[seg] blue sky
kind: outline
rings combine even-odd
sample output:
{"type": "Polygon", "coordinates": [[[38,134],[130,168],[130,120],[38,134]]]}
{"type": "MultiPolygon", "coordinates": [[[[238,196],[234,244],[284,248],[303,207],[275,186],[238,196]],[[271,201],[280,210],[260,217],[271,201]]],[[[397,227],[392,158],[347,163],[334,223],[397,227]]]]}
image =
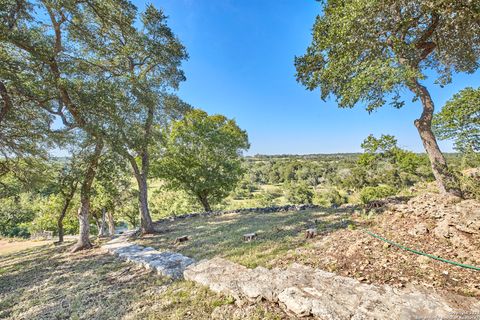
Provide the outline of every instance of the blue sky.
{"type": "MultiPolygon", "coordinates": [[[[220,113],[235,119],[241,128],[247,130],[251,144],[248,154],[292,154],[354,152],[361,151],[360,144],[367,135],[391,134],[396,136],[400,146],[421,153],[423,148],[413,122],[421,113],[420,103],[407,101],[406,107],[399,110],[386,106],[369,115],[361,106],[351,109],[338,109],[334,100],[324,102],[320,99],[318,91],[311,92],[304,89],[295,79],[294,56],[303,54],[311,39],[310,33],[315,17],[320,11],[320,4],[313,0],[152,0],[154,5],[163,9],[169,17],[169,25],[187,48],[190,58],[183,66],[187,79],[179,89],[179,95],[187,102],[210,113],[220,113]]],[[[432,84],[430,80],[426,81],[438,109],[456,92],[467,86],[480,87],[480,72],[472,75],[456,75],[452,84],[442,89],[432,84]]],[[[441,142],[442,151],[452,151],[452,143],[441,142]]],[[[133,1],[141,10],[148,2],[133,1]]]]}

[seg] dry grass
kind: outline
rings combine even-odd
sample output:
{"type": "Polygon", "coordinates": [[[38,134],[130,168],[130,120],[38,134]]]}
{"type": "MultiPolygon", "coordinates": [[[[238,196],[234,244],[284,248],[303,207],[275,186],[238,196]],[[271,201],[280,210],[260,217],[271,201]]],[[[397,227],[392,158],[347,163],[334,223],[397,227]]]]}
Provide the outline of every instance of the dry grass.
{"type": "Polygon", "coordinates": [[[54,241],[37,241],[18,239],[0,239],[0,256],[6,255],[17,252],[27,249],[35,247],[43,246],[52,244],[54,241]]]}
{"type": "Polygon", "coordinates": [[[231,214],[206,218],[204,217],[193,218],[162,223],[160,227],[162,229],[158,235],[148,236],[136,241],[141,245],[150,246],[164,250],[176,251],[199,260],[220,256],[242,264],[248,267],[264,266],[271,267],[271,262],[275,258],[284,256],[290,250],[295,250],[310,245],[311,241],[305,241],[304,231],[308,228],[315,226],[321,231],[330,232],[339,228],[344,228],[348,226],[348,220],[342,221],[347,218],[345,212],[338,210],[327,209],[320,211],[281,212],[260,214],[256,213],[244,214],[231,214]],[[243,242],[243,234],[257,232],[257,240],[250,242],[243,242]],[[190,240],[180,244],[175,244],[175,238],[186,235],[190,240]]]}
{"type": "MultiPolygon", "coordinates": [[[[416,285],[436,290],[454,292],[463,295],[480,297],[480,272],[473,270],[465,269],[417,255],[386,244],[361,231],[365,228],[406,246],[458,262],[465,262],[460,256],[475,256],[466,246],[463,251],[446,239],[441,240],[431,233],[420,236],[413,236],[408,233],[416,223],[423,222],[432,224],[436,223],[411,216],[395,217],[387,213],[366,216],[357,211],[348,212],[338,209],[325,209],[320,211],[234,214],[205,218],[200,217],[167,222],[160,225],[163,230],[161,234],[138,239],[139,243],[163,250],[177,251],[197,259],[202,259],[220,256],[252,268],[257,266],[272,267],[286,267],[293,262],[297,262],[360,280],[367,283],[392,285],[398,287],[416,285]],[[306,240],[304,234],[305,229],[316,226],[321,235],[313,239],[306,240]],[[258,239],[248,243],[242,240],[242,235],[251,232],[258,233],[258,239]],[[180,244],[174,244],[175,237],[188,235],[191,240],[180,244]]],[[[469,263],[478,265],[478,261],[469,263]]]]}
{"type": "MultiPolygon", "coordinates": [[[[230,298],[218,295],[201,286],[185,281],[172,282],[153,273],[129,263],[122,262],[98,249],[71,254],[68,250],[71,243],[57,247],[50,245],[40,246],[9,254],[0,257],[0,319],[154,319],[210,319],[214,309],[218,307],[223,308],[233,302],[230,298]]],[[[244,319],[284,319],[285,315],[269,306],[259,305],[244,319]]],[[[237,308],[231,305],[228,310],[237,308]]]]}

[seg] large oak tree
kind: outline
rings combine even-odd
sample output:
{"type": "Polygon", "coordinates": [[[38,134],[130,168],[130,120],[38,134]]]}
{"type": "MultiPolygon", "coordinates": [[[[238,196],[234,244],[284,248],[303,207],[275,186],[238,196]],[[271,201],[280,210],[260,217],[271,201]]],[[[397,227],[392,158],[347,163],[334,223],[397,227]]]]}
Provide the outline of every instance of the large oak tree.
{"type": "Polygon", "coordinates": [[[339,107],[352,107],[360,103],[367,105],[367,110],[371,111],[384,105],[389,101],[394,106],[399,108],[404,105],[401,94],[403,88],[407,88],[421,101],[423,108],[421,116],[414,122],[430,160],[433,172],[441,192],[460,195],[457,181],[448,169],[446,161],[439,148],[431,128],[434,111],[434,103],[427,87],[422,83],[429,69],[437,74],[437,81],[441,86],[450,83],[452,72],[463,72],[472,73],[477,69],[480,55],[480,1],[432,0],[328,0],[323,2],[322,14],[317,17],[313,30],[313,39],[305,55],[296,58],[297,79],[310,90],[320,88],[323,100],[332,95],[337,99],[339,107]]]}

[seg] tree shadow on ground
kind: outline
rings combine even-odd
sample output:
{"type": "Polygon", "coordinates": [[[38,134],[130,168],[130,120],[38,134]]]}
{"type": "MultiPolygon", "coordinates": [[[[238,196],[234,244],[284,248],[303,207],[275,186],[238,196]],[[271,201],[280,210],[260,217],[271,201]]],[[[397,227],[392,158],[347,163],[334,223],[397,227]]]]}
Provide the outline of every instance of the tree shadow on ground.
{"type": "Polygon", "coordinates": [[[309,244],[309,240],[305,239],[304,231],[309,228],[316,227],[321,234],[329,233],[342,228],[347,228],[351,221],[347,218],[353,210],[325,208],[321,209],[292,212],[257,213],[229,214],[221,216],[199,217],[165,222],[160,226],[162,231],[159,235],[148,236],[138,240],[139,243],[163,250],[177,251],[198,260],[219,256],[226,257],[250,267],[254,267],[258,265],[268,266],[268,261],[277,256],[283,254],[289,250],[304,246],[309,244]],[[255,232],[258,237],[253,241],[247,242],[243,241],[243,234],[255,232]],[[185,235],[189,236],[189,241],[179,244],[175,244],[175,238],[185,235]]]}
{"type": "Polygon", "coordinates": [[[117,261],[112,257],[98,250],[91,250],[74,254],[69,254],[70,245],[63,245],[58,247],[40,247],[3,257],[0,261],[2,272],[0,276],[0,318],[15,319],[69,319],[73,318],[94,319],[115,319],[120,318],[129,311],[129,306],[139,293],[135,285],[141,286],[149,283],[156,282],[160,285],[167,281],[159,277],[152,278],[150,272],[141,269],[132,271],[132,265],[117,261]],[[13,263],[10,258],[16,259],[13,263]]]}

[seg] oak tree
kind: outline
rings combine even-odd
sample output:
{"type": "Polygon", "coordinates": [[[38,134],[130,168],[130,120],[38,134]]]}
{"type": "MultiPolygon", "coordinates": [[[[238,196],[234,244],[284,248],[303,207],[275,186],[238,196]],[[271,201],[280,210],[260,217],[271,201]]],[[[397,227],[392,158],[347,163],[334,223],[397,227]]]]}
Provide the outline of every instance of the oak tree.
{"type": "Polygon", "coordinates": [[[305,55],[296,58],[297,80],[309,89],[320,88],[322,99],[332,96],[336,97],[339,107],[352,107],[361,103],[366,105],[369,112],[384,105],[389,101],[394,107],[401,108],[405,103],[401,94],[403,88],[409,89],[422,104],[423,110],[415,124],[430,160],[433,172],[441,192],[446,192],[456,195],[460,195],[457,181],[448,169],[446,161],[439,148],[431,127],[434,110],[434,103],[428,89],[422,82],[427,76],[427,70],[437,74],[437,84],[444,85],[450,83],[452,72],[463,72],[472,73],[477,69],[480,55],[480,38],[477,33],[480,28],[480,1],[434,0],[368,0],[364,1],[350,0],[327,0],[323,2],[322,14],[317,17],[312,33],[313,39],[305,55]]]}
{"type": "Polygon", "coordinates": [[[184,190],[197,198],[206,211],[211,211],[211,205],[217,203],[225,197],[233,190],[243,174],[241,152],[249,148],[247,133],[237,126],[236,122],[221,115],[215,115],[209,116],[206,112],[196,109],[185,115],[183,119],[173,122],[167,134],[166,141],[159,160],[156,164],[155,170],[157,175],[165,180],[170,187],[184,190]]]}

